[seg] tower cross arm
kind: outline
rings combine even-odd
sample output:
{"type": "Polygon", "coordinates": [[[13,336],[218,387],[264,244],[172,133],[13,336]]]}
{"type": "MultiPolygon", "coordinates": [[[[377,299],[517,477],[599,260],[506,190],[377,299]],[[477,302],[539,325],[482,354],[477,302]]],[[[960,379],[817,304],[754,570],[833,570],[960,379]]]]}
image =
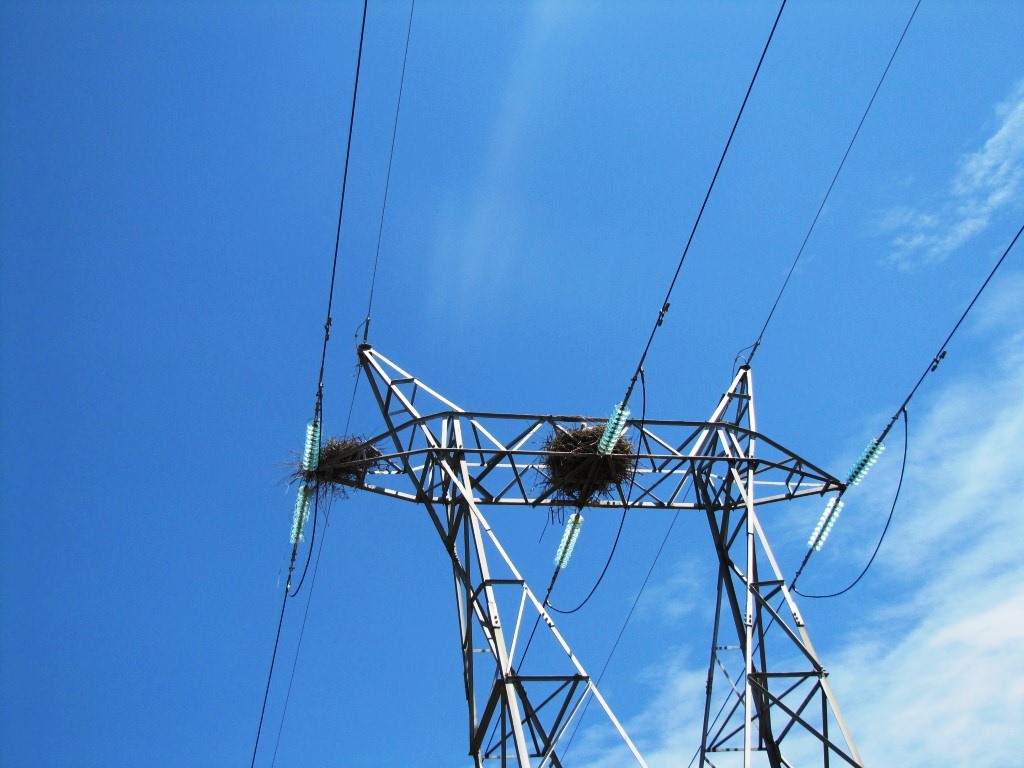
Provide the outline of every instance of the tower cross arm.
{"type": "Polygon", "coordinates": [[[365,450],[356,454],[365,471],[343,473],[352,487],[409,501],[445,503],[468,497],[478,504],[508,506],[554,506],[623,507],[642,509],[702,509],[687,491],[693,483],[731,477],[737,472],[753,472],[757,505],[840,490],[844,487],[837,478],[755,430],[718,408],[710,421],[628,420],[624,437],[609,460],[619,469],[606,483],[601,457],[594,453],[561,450],[557,436],[604,428],[605,418],[463,410],[365,344],[358,354],[383,418],[386,429],[365,441],[365,450]],[[444,468],[456,454],[469,470],[468,477],[453,478],[444,468]]]}

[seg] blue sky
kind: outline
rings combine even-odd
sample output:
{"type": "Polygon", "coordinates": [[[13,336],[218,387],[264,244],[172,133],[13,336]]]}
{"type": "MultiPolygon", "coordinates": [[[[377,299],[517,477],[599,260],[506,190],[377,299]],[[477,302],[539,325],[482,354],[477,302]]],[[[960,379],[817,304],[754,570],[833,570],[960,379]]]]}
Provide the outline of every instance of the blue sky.
{"type": "MultiPolygon", "coordinates": [[[[361,3],[7,2],[0,11],[0,359],[3,500],[0,611],[0,757],[5,766],[214,766],[245,763],[251,753],[280,601],[294,491],[281,483],[313,406],[361,9],[361,3]]],[[[419,3],[416,7],[371,330],[374,347],[467,409],[603,415],[622,397],[778,7],[769,3],[419,3]]],[[[1024,6],[1011,2],[923,2],[765,338],[754,367],[759,429],[840,477],[900,404],[1024,218],[1024,6]]],[[[911,405],[908,471],[892,531],[864,582],[843,598],[800,604],[868,765],[1013,764],[1024,693],[1013,673],[1023,662],[1024,271],[1019,244],[911,405]]],[[[914,3],[793,3],[788,4],[647,364],[649,416],[705,419],[725,389],[736,352],[754,341],[914,3]]],[[[358,493],[333,507],[276,765],[468,765],[460,660],[447,559],[422,509],[358,493]]],[[[697,745],[715,581],[710,539],[700,519],[680,519],[601,687],[652,766],[685,765],[697,745]]],[[[371,2],[325,385],[325,431],[342,431],[354,381],[354,331],[365,316],[409,6],[371,2]]],[[[601,668],[670,521],[636,514],[594,603],[558,625],[588,670],[601,668]]],[[[861,570],[886,519],[902,450],[897,429],[880,464],[848,498],[843,518],[800,582],[808,592],[841,588],[861,570]]],[[[491,521],[535,590],[545,587],[556,542],[540,510],[493,513],[491,521]]],[[[619,517],[591,514],[552,602],[573,603],[586,594],[605,560],[619,517]]],[[[771,509],[765,523],[786,572],[796,568],[821,507],[798,504],[771,509]]],[[[269,765],[305,601],[290,600],[260,765],[269,765]]],[[[585,726],[579,760],[595,766],[616,764],[599,720],[585,726]]],[[[381,422],[363,387],[350,431],[371,435],[381,422]]]]}

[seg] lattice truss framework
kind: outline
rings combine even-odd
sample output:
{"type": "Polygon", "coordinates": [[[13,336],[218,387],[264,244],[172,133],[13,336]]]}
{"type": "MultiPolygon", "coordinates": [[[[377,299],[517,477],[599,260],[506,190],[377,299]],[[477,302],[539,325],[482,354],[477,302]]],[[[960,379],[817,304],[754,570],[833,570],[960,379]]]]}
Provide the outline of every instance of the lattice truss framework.
{"type": "MultiPolygon", "coordinates": [[[[556,431],[603,424],[603,419],[464,411],[371,348],[362,344],[358,356],[386,424],[386,431],[365,441],[377,459],[354,487],[423,505],[452,560],[462,646],[464,675],[469,714],[469,750],[477,765],[563,766],[560,743],[590,698],[597,703],[621,738],[623,754],[630,764],[647,765],[595,685],[501,545],[482,512],[481,506],[559,506],[545,459],[547,438],[556,431]]],[[[745,367],[739,371],[710,419],[703,422],[651,420],[629,422],[630,438],[637,447],[633,477],[614,486],[605,498],[583,499],[585,506],[694,510],[706,513],[719,563],[717,597],[700,752],[701,766],[862,765],[794,599],[761,528],[757,510],[766,504],[843,489],[841,481],[755,431],[751,371],[745,367]]]]}

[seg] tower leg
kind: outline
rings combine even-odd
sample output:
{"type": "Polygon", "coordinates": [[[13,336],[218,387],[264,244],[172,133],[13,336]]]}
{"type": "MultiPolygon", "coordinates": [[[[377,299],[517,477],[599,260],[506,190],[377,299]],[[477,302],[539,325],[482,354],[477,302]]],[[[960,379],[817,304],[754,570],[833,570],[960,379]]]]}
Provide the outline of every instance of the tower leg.
{"type": "Polygon", "coordinates": [[[754,493],[753,461],[755,452],[754,419],[748,371],[741,373],[714,413],[718,428],[708,431],[700,446],[701,464],[694,474],[694,484],[699,503],[705,509],[719,565],[716,603],[700,751],[701,766],[727,766],[788,768],[793,755],[821,755],[822,765],[863,765],[828,683],[827,674],[816,655],[800,613],[778,565],[759,520],[754,493]]]}

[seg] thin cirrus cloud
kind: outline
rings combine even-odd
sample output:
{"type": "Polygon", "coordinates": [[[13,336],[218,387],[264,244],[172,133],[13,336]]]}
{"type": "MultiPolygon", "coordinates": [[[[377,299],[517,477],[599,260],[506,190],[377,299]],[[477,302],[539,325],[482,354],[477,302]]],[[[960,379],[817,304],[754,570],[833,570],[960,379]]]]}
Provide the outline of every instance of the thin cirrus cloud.
{"type": "Polygon", "coordinates": [[[1008,98],[995,107],[998,127],[979,149],[963,156],[958,163],[958,169],[941,200],[928,210],[902,207],[890,212],[883,223],[883,228],[893,234],[891,259],[900,268],[911,268],[920,264],[940,261],[990,226],[995,215],[1018,199],[1024,184],[1024,81],[1019,81],[1008,98]]]}
{"type": "Polygon", "coordinates": [[[1013,674],[1024,659],[1024,568],[1020,556],[1024,525],[1019,503],[1024,486],[1024,355],[1005,357],[995,376],[954,382],[945,387],[911,433],[911,460],[907,474],[907,496],[878,563],[876,594],[887,599],[885,606],[872,611],[832,662],[836,676],[854,682],[843,705],[859,734],[865,760],[909,767],[965,762],[975,766],[1007,766],[1019,758],[1016,743],[1024,707],[1024,683],[1013,674]],[[937,725],[941,724],[942,738],[936,738],[937,725]]]}
{"type": "Polygon", "coordinates": [[[572,20],[576,11],[573,7],[534,3],[527,14],[524,29],[510,67],[484,155],[474,181],[469,188],[460,190],[443,206],[436,258],[438,279],[434,292],[435,304],[441,307],[452,287],[446,275],[459,275],[455,288],[460,298],[506,281],[514,264],[521,234],[519,222],[523,215],[517,168],[527,136],[532,107],[544,82],[543,76],[549,43],[561,28],[572,20]]]}

